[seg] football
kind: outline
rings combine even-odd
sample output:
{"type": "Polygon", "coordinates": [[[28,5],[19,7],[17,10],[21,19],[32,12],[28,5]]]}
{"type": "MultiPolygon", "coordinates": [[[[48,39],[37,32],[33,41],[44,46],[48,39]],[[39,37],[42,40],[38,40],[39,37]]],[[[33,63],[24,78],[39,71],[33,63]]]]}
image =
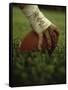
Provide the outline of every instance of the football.
{"type": "Polygon", "coordinates": [[[25,40],[21,40],[21,42],[19,48],[21,51],[25,51],[25,52],[38,50],[37,46],[38,48],[38,35],[33,31],[32,31],[28,33],[27,36],[23,39],[25,40]]]}

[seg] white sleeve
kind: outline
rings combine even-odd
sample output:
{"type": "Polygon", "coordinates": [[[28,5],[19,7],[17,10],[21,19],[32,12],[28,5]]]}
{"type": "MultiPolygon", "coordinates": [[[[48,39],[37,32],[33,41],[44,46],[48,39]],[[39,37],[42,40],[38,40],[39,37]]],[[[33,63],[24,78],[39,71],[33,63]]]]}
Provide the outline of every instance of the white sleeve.
{"type": "Polygon", "coordinates": [[[36,33],[38,33],[38,34],[42,32],[48,28],[52,23],[45,17],[39,9],[37,5],[26,5],[23,10],[24,13],[28,19],[36,33]]]}

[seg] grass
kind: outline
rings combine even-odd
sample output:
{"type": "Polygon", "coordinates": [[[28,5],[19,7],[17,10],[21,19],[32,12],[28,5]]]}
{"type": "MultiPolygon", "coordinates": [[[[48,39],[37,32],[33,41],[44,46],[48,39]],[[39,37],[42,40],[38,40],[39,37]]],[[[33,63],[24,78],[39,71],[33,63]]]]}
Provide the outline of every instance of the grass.
{"type": "Polygon", "coordinates": [[[31,29],[30,25],[27,19],[24,15],[20,10],[19,8],[14,7],[13,10],[13,86],[29,85],[50,84],[58,84],[65,83],[66,79],[65,81],[65,67],[66,63],[65,56],[65,13],[60,11],[49,11],[42,9],[41,10],[47,18],[48,18],[59,27],[60,36],[59,39],[58,45],[54,51],[51,57],[49,57],[46,51],[44,52],[41,51],[37,52],[31,52],[27,53],[21,52],[17,50],[18,42],[23,38],[24,40],[24,38],[31,29]]]}

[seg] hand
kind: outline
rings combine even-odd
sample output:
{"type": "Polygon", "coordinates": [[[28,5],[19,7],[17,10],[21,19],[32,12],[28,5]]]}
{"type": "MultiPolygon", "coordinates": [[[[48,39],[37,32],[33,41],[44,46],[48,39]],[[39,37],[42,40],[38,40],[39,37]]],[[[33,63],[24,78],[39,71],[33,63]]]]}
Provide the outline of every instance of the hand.
{"type": "Polygon", "coordinates": [[[48,54],[51,55],[53,51],[56,47],[58,42],[59,33],[58,30],[56,26],[52,24],[47,30],[43,32],[44,38],[44,40],[42,48],[46,47],[47,51],[48,49],[48,54]]]}
{"type": "MultiPolygon", "coordinates": [[[[49,55],[51,55],[53,51],[56,47],[58,42],[59,33],[56,27],[54,26],[50,26],[47,30],[42,33],[43,37],[41,40],[42,40],[41,49],[42,50],[46,50],[47,49],[49,55]]],[[[28,33],[26,37],[23,39],[22,40],[20,45],[19,43],[19,48],[21,51],[28,52],[33,51],[31,50],[37,51],[38,49],[39,36],[36,32],[35,33],[33,29],[32,31],[28,33]]]]}

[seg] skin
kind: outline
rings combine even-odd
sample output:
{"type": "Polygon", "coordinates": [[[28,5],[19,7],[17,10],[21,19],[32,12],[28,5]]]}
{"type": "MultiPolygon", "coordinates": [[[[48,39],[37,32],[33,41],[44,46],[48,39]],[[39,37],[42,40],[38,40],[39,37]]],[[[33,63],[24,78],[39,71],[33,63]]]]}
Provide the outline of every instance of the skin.
{"type": "Polygon", "coordinates": [[[39,37],[38,44],[38,49],[41,50],[41,48],[43,41],[43,34],[41,33],[39,34],[38,35],[38,39],[39,37]]]}

